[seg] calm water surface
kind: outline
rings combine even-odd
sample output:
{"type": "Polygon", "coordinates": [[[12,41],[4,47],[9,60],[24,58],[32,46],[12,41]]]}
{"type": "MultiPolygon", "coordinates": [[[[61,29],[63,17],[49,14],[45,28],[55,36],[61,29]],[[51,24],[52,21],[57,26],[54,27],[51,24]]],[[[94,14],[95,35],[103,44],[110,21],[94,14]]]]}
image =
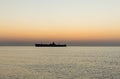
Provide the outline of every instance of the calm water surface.
{"type": "Polygon", "coordinates": [[[51,47],[42,48],[38,48],[30,46],[26,47],[22,47],[18,46],[20,47],[0,47],[0,79],[120,79],[120,47],[65,47],[61,48],[57,47],[49,48],[51,47]]]}

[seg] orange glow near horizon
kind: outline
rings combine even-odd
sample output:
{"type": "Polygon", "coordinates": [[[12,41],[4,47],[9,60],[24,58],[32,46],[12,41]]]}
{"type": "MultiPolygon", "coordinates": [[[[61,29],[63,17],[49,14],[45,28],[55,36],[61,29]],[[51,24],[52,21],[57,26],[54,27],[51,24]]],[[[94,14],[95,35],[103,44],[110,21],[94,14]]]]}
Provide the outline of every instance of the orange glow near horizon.
{"type": "Polygon", "coordinates": [[[113,40],[120,40],[119,34],[120,35],[119,29],[114,29],[112,28],[108,30],[104,28],[104,31],[103,28],[96,29],[96,28],[91,29],[87,28],[88,29],[84,28],[63,28],[65,29],[61,28],[49,28],[49,29],[42,27],[44,28],[25,28],[21,27],[23,28],[15,28],[13,29],[9,28],[1,29],[0,32],[1,30],[0,38],[3,38],[4,41],[4,39],[8,40],[6,39],[11,40],[17,40],[15,41],[19,40],[17,41],[22,40],[27,40],[32,41],[41,40],[45,39],[43,40],[55,40],[59,41],[62,40],[77,41],[98,41],[111,40],[115,41],[113,40]]]}

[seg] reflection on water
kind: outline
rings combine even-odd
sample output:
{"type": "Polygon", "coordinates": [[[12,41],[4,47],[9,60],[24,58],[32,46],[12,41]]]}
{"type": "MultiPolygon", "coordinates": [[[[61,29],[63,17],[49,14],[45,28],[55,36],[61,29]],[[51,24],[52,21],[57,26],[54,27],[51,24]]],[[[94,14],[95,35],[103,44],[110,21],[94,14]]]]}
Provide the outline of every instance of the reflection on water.
{"type": "Polygon", "coordinates": [[[53,48],[37,48],[30,46],[32,47],[0,47],[0,79],[120,79],[120,47],[69,47],[61,48],[57,47],[53,48]]]}

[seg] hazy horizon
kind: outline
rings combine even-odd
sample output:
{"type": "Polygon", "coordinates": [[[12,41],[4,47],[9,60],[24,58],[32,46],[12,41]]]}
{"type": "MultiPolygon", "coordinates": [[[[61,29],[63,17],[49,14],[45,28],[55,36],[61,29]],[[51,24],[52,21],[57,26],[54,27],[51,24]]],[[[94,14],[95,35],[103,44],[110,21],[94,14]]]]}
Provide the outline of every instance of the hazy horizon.
{"type": "Polygon", "coordinates": [[[24,45],[32,45],[35,43],[41,43],[41,42],[45,43],[49,43],[53,41],[57,43],[65,43],[69,45],[91,46],[120,46],[120,0],[11,0],[1,0],[0,3],[0,46],[13,45],[24,45]]]}
{"type": "MultiPolygon", "coordinates": [[[[76,41],[72,42],[74,41],[70,42],[71,41],[62,42],[58,41],[60,42],[54,42],[57,44],[67,44],[67,46],[120,46],[120,42],[119,41],[115,42],[107,41],[109,42],[98,42],[92,41],[94,42],[90,42],[86,41],[88,42],[84,41],[78,42],[76,41]]],[[[38,44],[39,43],[40,45],[40,43],[44,44],[48,44],[53,42],[54,41],[47,42],[49,41],[43,42],[20,42],[16,41],[18,42],[8,42],[4,43],[6,42],[2,42],[1,41],[0,46],[33,46],[37,43],[38,44]]]]}

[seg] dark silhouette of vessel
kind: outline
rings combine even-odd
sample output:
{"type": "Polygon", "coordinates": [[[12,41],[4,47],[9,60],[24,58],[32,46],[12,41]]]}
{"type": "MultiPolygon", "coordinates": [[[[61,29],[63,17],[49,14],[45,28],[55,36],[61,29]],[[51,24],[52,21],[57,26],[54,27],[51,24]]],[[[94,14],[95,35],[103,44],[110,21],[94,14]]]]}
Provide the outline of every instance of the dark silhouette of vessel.
{"type": "Polygon", "coordinates": [[[56,44],[53,42],[49,44],[35,44],[36,47],[66,47],[68,45],[64,44],[56,44]]]}

